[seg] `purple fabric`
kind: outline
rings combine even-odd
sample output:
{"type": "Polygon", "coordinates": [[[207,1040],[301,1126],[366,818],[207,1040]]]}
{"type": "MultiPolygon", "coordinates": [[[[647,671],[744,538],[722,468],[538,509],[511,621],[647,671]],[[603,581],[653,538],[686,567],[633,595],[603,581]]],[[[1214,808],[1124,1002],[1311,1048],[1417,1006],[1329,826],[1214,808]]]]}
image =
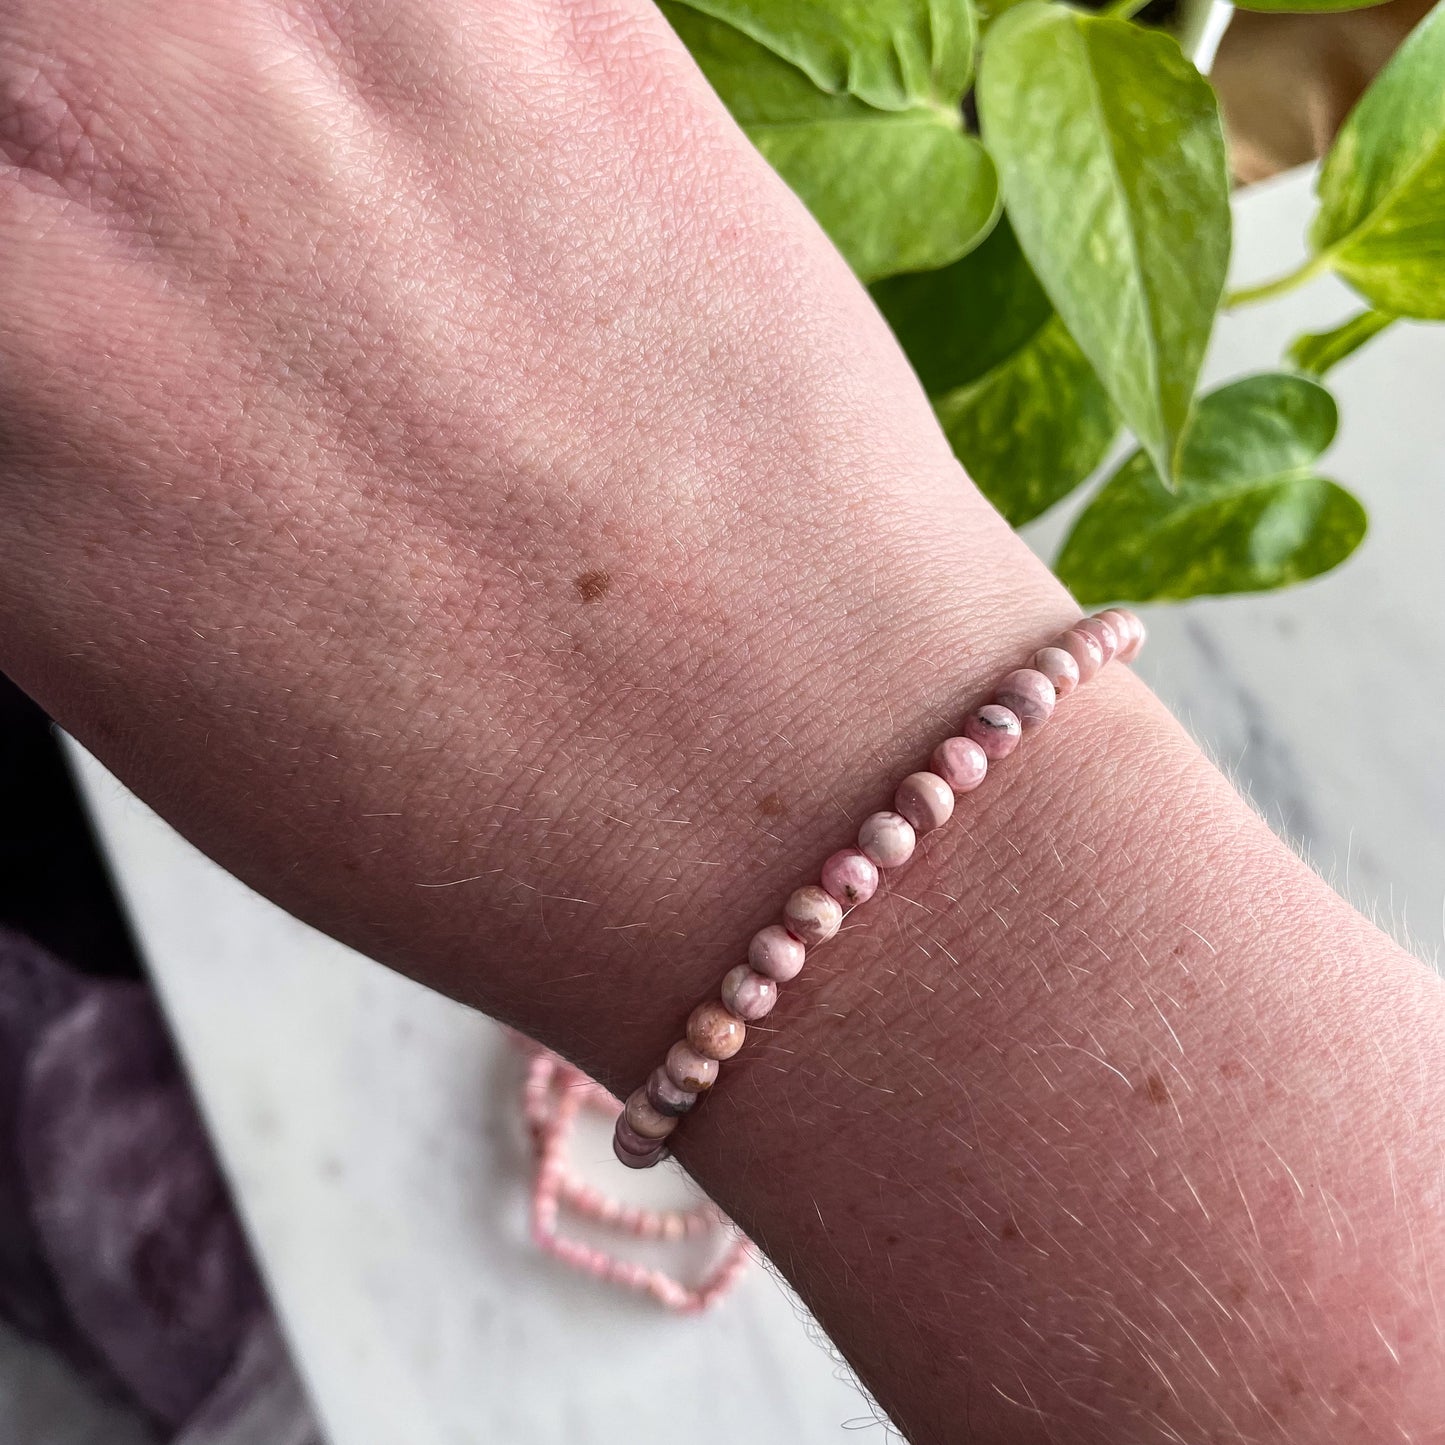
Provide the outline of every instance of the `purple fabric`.
{"type": "Polygon", "coordinates": [[[324,1445],[274,1320],[264,1316],[258,1320],[240,1350],[235,1364],[205,1406],[195,1415],[173,1445],[324,1445]]]}
{"type": "Polygon", "coordinates": [[[89,983],[81,1000],[47,1029],[29,1060],[19,1121],[20,1156],[33,1219],[71,1317],[140,1405],[172,1430],[188,1420],[219,1385],[265,1300],[223,1182],[153,1000],[140,983],[89,983]]]}
{"type": "Polygon", "coordinates": [[[70,1362],[90,1371],[96,1362],[72,1324],[36,1230],[20,1168],[17,1133],[27,1062],[36,1041],[79,1000],[84,983],[32,942],[0,928],[0,1315],[24,1334],[61,1352],[70,1362]]]}

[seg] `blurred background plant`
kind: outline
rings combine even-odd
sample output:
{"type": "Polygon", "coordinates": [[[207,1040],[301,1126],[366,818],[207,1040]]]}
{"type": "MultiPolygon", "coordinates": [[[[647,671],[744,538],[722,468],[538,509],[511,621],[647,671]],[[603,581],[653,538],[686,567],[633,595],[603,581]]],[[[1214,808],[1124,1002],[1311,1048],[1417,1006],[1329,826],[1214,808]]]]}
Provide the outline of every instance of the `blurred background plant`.
{"type": "MultiPolygon", "coordinates": [[[[1094,478],[1125,428],[1137,446],[1089,495],[1053,562],[1083,605],[1268,590],[1289,585],[1339,566],[1364,539],[1367,516],[1358,498],[1318,469],[1339,419],[1323,377],[1333,366],[1400,321],[1445,321],[1445,0],[1424,16],[1350,111],[1322,162],[1305,260],[1287,276],[1226,295],[1231,240],[1230,181],[1218,94],[1188,54],[1204,25],[1201,9],[1113,0],[1101,10],[1026,0],[661,0],[664,12],[753,143],[807,205],[872,294],[916,370],[960,462],[1011,524],[1025,525],[1094,478]],[[1298,338],[1271,368],[1199,396],[1199,375],[1219,309],[1264,302],[1330,270],[1365,303],[1338,327],[1298,338]],[[1146,23],[1162,8],[1168,30],[1146,23]]],[[[1362,8],[1359,0],[1249,0],[1250,11],[1337,11],[1362,8]]]]}

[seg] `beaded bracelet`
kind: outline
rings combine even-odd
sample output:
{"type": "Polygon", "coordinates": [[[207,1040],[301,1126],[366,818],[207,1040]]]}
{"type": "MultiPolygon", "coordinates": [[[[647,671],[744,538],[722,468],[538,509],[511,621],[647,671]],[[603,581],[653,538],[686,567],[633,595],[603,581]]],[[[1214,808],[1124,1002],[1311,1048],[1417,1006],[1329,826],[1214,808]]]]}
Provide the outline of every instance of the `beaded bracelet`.
{"type": "Polygon", "coordinates": [[[947,737],[933,752],[930,769],[911,773],[897,786],[893,810],[873,813],[860,824],[856,846],[834,853],[822,866],[819,883],[798,888],[785,903],[781,922],[764,926],[751,940],[747,959],[724,977],[719,998],[702,1003],[690,1014],[684,1039],[676,1042],[645,1085],[628,1097],[614,1129],[614,1153],[629,1168],[648,1168],[665,1156],[667,1137],[717,1079],[719,1067],[741,1049],[748,1025],[765,1017],[776,1004],[779,984],[798,976],[808,951],[836,935],[847,911],[868,901],[878,889],[881,871],[899,868],[913,856],[918,835],[941,827],[952,816],[957,798],[981,785],[991,764],[1012,754],[1022,736],[1047,722],[1056,704],[1115,657],[1131,662],[1144,644],[1144,625],[1132,612],[1113,608],[1084,619],[1035,654],[1031,666],[1011,671],[996,687],[992,700],[967,714],[961,736],[947,737]]]}
{"type": "Polygon", "coordinates": [[[611,1094],[569,1063],[534,1042],[517,1038],[529,1061],[523,1088],[524,1113],[533,1145],[535,1164],[531,1215],[533,1240],[540,1248],[580,1272],[649,1296],[680,1314],[702,1313],[720,1300],[734,1287],[753,1254],[751,1245],[709,1200],[684,1208],[654,1209],[613,1198],[579,1176],[567,1162],[567,1142],[575,1120],[585,1109],[615,1117],[619,1106],[611,1094]],[[562,1206],[573,1216],[589,1223],[592,1238],[618,1234],[642,1241],[712,1241],[711,1261],[696,1282],[687,1283],[660,1268],[609,1252],[588,1240],[561,1232],[562,1206]]]}

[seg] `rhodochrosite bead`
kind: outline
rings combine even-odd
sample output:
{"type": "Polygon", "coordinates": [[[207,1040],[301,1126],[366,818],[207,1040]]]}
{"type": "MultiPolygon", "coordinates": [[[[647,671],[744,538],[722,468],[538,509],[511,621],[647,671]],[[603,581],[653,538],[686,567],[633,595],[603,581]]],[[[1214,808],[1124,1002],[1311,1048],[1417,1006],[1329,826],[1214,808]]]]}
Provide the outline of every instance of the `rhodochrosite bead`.
{"type": "Polygon", "coordinates": [[[1043,673],[1033,668],[1014,670],[1001,681],[995,693],[996,702],[1016,714],[1023,730],[1032,730],[1047,722],[1054,710],[1056,697],[1053,685],[1043,673]]]}
{"type": "Polygon", "coordinates": [[[1100,619],[1112,627],[1120,644],[1116,655],[1121,661],[1131,662],[1138,654],[1146,637],[1143,624],[1136,614],[1126,609],[1109,609],[1100,614],[1100,619]]]}
{"type": "Polygon", "coordinates": [[[1115,657],[1119,649],[1120,641],[1113,628],[1102,616],[1087,617],[1076,625],[1076,629],[1094,637],[1100,644],[1103,654],[1103,662],[1106,663],[1115,657]]]}
{"type": "Polygon", "coordinates": [[[840,902],[819,885],[808,885],[797,890],[788,898],[783,911],[783,919],[787,930],[807,946],[816,946],[835,936],[842,922],[843,911],[840,902]]]}
{"type": "Polygon", "coordinates": [[[804,944],[780,925],[768,925],[755,934],[749,946],[748,961],[755,970],[778,982],[788,982],[800,972],[805,962],[806,952],[804,944]]]}
{"type": "Polygon", "coordinates": [[[962,795],[978,787],[985,779],[988,768],[988,758],[982,747],[971,738],[956,736],[944,740],[935,750],[931,759],[932,769],[946,780],[956,795],[962,795]]]}
{"type": "Polygon", "coordinates": [[[1098,638],[1076,627],[1061,635],[1056,645],[1069,653],[1077,664],[1081,683],[1087,683],[1096,675],[1105,662],[1104,650],[1098,638]]]}
{"type": "Polygon", "coordinates": [[[877,865],[858,849],[848,848],[831,855],[824,864],[821,873],[821,883],[825,890],[847,909],[867,902],[875,893],[879,885],[880,875],[877,865]]]}
{"type": "Polygon", "coordinates": [[[665,1151],[665,1146],[661,1140],[647,1138],[639,1134],[627,1120],[625,1114],[618,1117],[614,1126],[613,1144],[616,1157],[629,1167],[638,1168],[649,1167],[659,1161],[665,1151]]]}
{"type": "Polygon", "coordinates": [[[1072,654],[1060,646],[1049,646],[1038,650],[1033,660],[1033,666],[1046,677],[1054,688],[1057,699],[1063,700],[1081,683],[1079,665],[1072,654]]]}
{"type": "Polygon", "coordinates": [[[647,1092],[649,1101],[660,1113],[678,1116],[689,1111],[697,1101],[698,1092],[680,1087],[669,1075],[665,1064],[657,1068],[649,1078],[647,1092]]]}
{"type": "Polygon", "coordinates": [[[728,1011],[746,1022],[755,1022],[770,1013],[776,1002],[778,994],[777,983],[755,971],[748,964],[739,964],[726,975],[721,986],[721,998],[728,1011]]]}
{"type": "Polygon", "coordinates": [[[1022,734],[1022,727],[1018,716],[1008,707],[996,703],[982,706],[969,714],[964,723],[964,733],[982,748],[990,762],[998,761],[1010,755],[1017,746],[1022,734]]]}
{"type": "Polygon", "coordinates": [[[869,814],[859,827],[856,846],[835,851],[822,866],[819,883],[796,888],[783,906],[781,922],[762,927],[749,942],[747,962],[732,967],[721,982],[720,997],[699,1005],[688,1018],[685,1040],[674,1044],[665,1062],[627,1102],[617,1123],[613,1146],[620,1160],[631,1167],[647,1167],[666,1155],[664,1143],[679,1119],[716,1080],[720,1063],[736,1054],[744,1043],[747,1025],[769,1016],[778,999],[778,985],[796,977],[811,950],[836,936],[846,911],[866,903],[879,891],[881,870],[901,867],[914,856],[919,835],[944,826],[956,809],[956,799],[973,791],[986,779],[991,763],[1011,755],[1024,733],[1045,725],[1059,702],[1092,678],[1113,656],[1131,660],[1143,645],[1144,625],[1127,609],[1111,609],[1081,620],[1053,642],[1035,650],[1031,666],[1015,669],[1000,679],[991,701],[966,715],[960,736],[945,738],[933,751],[930,768],[909,773],[896,787],[893,809],[869,814]]]}
{"type": "Polygon", "coordinates": [[[899,785],[895,795],[895,810],[919,833],[933,831],[948,821],[954,810],[955,802],[953,790],[945,779],[933,772],[922,771],[909,774],[899,785]]]}
{"type": "Polygon", "coordinates": [[[693,1093],[698,1093],[711,1087],[716,1080],[719,1066],[716,1060],[700,1053],[685,1041],[679,1041],[672,1046],[666,1058],[665,1067],[668,1076],[678,1087],[693,1093]]]}
{"type": "Polygon", "coordinates": [[[645,1087],[634,1092],[626,1101],[623,1117],[632,1129],[644,1139],[659,1141],[672,1132],[677,1123],[677,1117],[658,1110],[650,1101],[645,1087]]]}
{"type": "Polygon", "coordinates": [[[613,1144],[614,1154],[620,1163],[629,1168],[641,1170],[655,1166],[665,1156],[666,1150],[662,1147],[655,1148],[644,1153],[634,1153],[626,1147],[620,1134],[614,1132],[613,1144]]]}
{"type": "Polygon", "coordinates": [[[909,822],[896,812],[880,811],[869,816],[859,828],[858,847],[878,868],[887,869],[900,866],[912,856],[916,843],[915,830],[909,822]]]}
{"type": "Polygon", "coordinates": [[[710,1060],[721,1061],[733,1057],[742,1046],[747,1031],[743,1022],[730,1013],[720,1001],[710,1000],[698,1006],[689,1018],[687,1026],[687,1042],[701,1055],[710,1060]]]}

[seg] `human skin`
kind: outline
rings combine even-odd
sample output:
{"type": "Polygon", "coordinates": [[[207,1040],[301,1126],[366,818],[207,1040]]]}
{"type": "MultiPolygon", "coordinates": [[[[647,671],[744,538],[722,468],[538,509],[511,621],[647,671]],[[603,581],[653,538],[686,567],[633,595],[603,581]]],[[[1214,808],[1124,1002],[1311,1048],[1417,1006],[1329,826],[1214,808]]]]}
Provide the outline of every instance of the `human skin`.
{"type": "MultiPolygon", "coordinates": [[[[621,1091],[639,1082],[762,924],[986,689],[1076,615],[1069,599],[959,473],[902,356],[841,261],[732,125],[654,11],[637,0],[0,0],[0,665],[203,849],[286,907],[362,949],[545,1040],[621,1091]]],[[[1063,705],[807,968],[678,1137],[678,1155],[795,1283],[883,1406],[915,1442],[1445,1442],[1440,1293],[1445,1004],[1438,979],[1352,912],[1272,837],[1143,687],[1117,665],[1063,705]]]]}

